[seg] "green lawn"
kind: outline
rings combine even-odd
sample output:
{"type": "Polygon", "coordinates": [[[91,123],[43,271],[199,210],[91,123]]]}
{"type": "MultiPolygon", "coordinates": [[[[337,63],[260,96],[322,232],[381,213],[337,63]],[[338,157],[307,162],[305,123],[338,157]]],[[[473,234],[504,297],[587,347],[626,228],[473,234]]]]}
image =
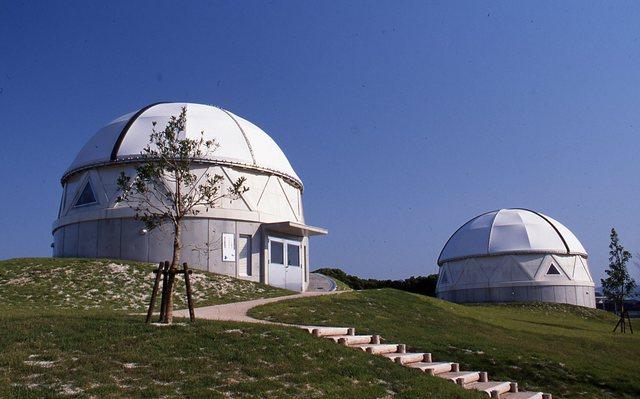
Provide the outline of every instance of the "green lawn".
{"type": "Polygon", "coordinates": [[[175,398],[179,397],[202,398],[384,398],[393,396],[399,398],[481,398],[451,384],[393,364],[386,360],[315,338],[301,330],[250,324],[199,322],[195,325],[175,325],[171,327],[156,327],[143,324],[141,319],[110,314],[61,312],[57,313],[21,315],[16,313],[4,314],[0,320],[0,397],[14,398],[69,397],[124,398],[175,398]]]}
{"type": "MultiPolygon", "coordinates": [[[[355,398],[483,398],[479,393],[461,390],[453,384],[394,364],[387,360],[316,338],[300,329],[240,323],[199,321],[194,324],[183,322],[168,327],[143,324],[143,316],[129,316],[129,311],[144,310],[151,280],[150,265],[104,260],[52,259],[16,259],[0,262],[0,398],[355,398]]],[[[290,293],[284,291],[204,273],[207,280],[228,282],[225,290],[206,284],[196,286],[200,296],[198,304],[217,303],[290,293]]]]}
{"type": "Polygon", "coordinates": [[[354,326],[362,333],[378,333],[391,342],[405,343],[413,349],[432,352],[436,360],[460,361],[462,368],[488,371],[492,379],[518,381],[521,388],[552,393],[557,398],[640,398],[640,335],[611,334],[616,317],[601,311],[565,305],[538,304],[490,305],[463,306],[423,296],[390,289],[345,293],[337,295],[281,302],[253,309],[251,313],[254,317],[293,323],[339,326],[354,326]]]}

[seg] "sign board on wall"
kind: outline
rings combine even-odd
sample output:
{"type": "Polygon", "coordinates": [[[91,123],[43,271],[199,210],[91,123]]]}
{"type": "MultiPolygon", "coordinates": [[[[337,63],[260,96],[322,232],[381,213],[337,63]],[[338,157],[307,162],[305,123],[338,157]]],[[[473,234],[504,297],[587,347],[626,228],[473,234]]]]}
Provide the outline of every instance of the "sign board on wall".
{"type": "Polygon", "coordinates": [[[235,238],[235,234],[231,233],[222,233],[222,260],[224,261],[235,262],[236,260],[235,238]]]}

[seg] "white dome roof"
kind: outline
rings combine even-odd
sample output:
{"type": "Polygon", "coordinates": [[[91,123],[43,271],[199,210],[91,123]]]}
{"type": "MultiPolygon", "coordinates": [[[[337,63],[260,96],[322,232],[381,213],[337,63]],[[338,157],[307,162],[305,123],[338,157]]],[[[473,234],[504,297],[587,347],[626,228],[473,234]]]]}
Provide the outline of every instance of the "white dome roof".
{"type": "Polygon", "coordinates": [[[472,219],[461,227],[452,235],[444,247],[438,259],[438,264],[453,260],[474,257],[516,253],[547,253],[581,255],[586,257],[587,253],[582,245],[572,232],[558,221],[540,213],[523,209],[502,209],[480,215],[472,219]]]}
{"type": "Polygon", "coordinates": [[[187,109],[187,122],[186,137],[197,138],[203,130],[206,139],[214,139],[221,146],[209,155],[206,160],[218,163],[223,163],[272,172],[290,179],[302,186],[302,182],[293,169],[283,152],[270,136],[254,124],[228,111],[214,106],[189,103],[157,103],[117,118],[98,131],[81,150],[65,174],[66,175],[84,167],[110,162],[136,159],[149,143],[149,137],[152,131],[152,122],[157,122],[157,128],[162,130],[171,116],[178,116],[183,106],[187,109]]]}

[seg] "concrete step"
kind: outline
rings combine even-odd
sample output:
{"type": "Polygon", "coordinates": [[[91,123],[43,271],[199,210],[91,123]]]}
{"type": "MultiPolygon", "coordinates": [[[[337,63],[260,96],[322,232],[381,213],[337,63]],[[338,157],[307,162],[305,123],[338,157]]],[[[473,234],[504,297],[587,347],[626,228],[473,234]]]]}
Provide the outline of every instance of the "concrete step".
{"type": "Polygon", "coordinates": [[[543,393],[539,392],[531,392],[523,391],[521,392],[516,392],[518,393],[511,392],[502,394],[500,397],[502,399],[543,399],[543,393]]]}
{"type": "Polygon", "coordinates": [[[315,336],[320,337],[330,336],[337,335],[351,335],[355,334],[355,330],[350,328],[342,327],[325,327],[305,326],[304,329],[315,336]]]}
{"type": "Polygon", "coordinates": [[[441,378],[447,379],[466,389],[472,389],[484,392],[492,398],[507,399],[552,399],[552,395],[539,392],[518,392],[517,383],[488,381],[487,372],[469,371],[459,371],[459,363],[445,362],[432,362],[431,353],[406,353],[406,344],[381,344],[381,337],[377,335],[355,335],[355,328],[345,327],[302,326],[303,329],[317,337],[325,337],[346,346],[363,350],[369,353],[381,355],[399,364],[418,369],[441,378]]]}
{"type": "Polygon", "coordinates": [[[419,369],[432,375],[437,375],[439,374],[452,372],[455,368],[454,367],[454,363],[448,362],[416,362],[405,364],[407,367],[419,369]]]}
{"type": "Polygon", "coordinates": [[[349,345],[350,347],[357,348],[372,354],[384,354],[397,352],[399,349],[399,344],[357,344],[355,345],[349,345]]]}
{"type": "Polygon", "coordinates": [[[337,343],[341,343],[345,344],[349,346],[357,344],[370,344],[374,336],[370,335],[332,335],[330,336],[326,336],[324,337],[332,340],[337,343]],[[341,339],[345,341],[341,342],[341,339]]]}
{"type": "Polygon", "coordinates": [[[511,382],[501,382],[490,381],[486,382],[474,382],[464,385],[464,388],[469,389],[473,389],[487,393],[490,397],[500,397],[492,393],[497,391],[497,395],[500,395],[509,392],[511,388],[511,382]]]}
{"type": "Polygon", "coordinates": [[[457,372],[447,372],[436,374],[439,378],[444,378],[456,383],[459,381],[463,384],[467,384],[473,382],[480,381],[480,372],[474,371],[459,371],[457,372]]]}
{"type": "Polygon", "coordinates": [[[397,363],[401,364],[406,365],[410,363],[421,362],[430,362],[432,356],[428,353],[387,353],[382,355],[397,363]]]}

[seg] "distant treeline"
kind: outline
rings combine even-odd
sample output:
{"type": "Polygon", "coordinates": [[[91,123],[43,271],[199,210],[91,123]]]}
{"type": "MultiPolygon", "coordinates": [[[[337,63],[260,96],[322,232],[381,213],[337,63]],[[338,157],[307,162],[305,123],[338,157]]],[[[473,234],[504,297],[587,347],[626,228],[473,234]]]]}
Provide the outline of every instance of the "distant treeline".
{"type": "Polygon", "coordinates": [[[343,282],[351,288],[355,290],[367,289],[392,288],[435,297],[435,294],[438,274],[434,274],[426,276],[411,277],[403,280],[390,280],[362,279],[356,276],[350,275],[340,269],[334,268],[324,268],[314,271],[316,272],[343,282]]]}

